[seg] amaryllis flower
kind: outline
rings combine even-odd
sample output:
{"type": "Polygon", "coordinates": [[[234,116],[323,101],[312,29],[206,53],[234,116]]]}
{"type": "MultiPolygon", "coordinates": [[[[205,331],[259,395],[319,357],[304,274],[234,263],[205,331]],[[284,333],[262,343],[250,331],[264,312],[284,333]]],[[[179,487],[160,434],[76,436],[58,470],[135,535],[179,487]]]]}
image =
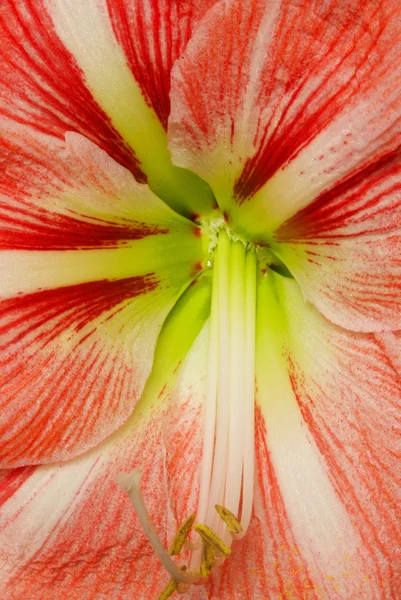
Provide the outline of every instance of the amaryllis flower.
{"type": "Polygon", "coordinates": [[[393,0],[4,0],[0,4],[1,43],[0,100],[1,132],[0,227],[1,264],[0,395],[0,587],[4,600],[161,600],[182,592],[187,600],[399,600],[401,596],[401,61],[401,3],[393,0]]]}

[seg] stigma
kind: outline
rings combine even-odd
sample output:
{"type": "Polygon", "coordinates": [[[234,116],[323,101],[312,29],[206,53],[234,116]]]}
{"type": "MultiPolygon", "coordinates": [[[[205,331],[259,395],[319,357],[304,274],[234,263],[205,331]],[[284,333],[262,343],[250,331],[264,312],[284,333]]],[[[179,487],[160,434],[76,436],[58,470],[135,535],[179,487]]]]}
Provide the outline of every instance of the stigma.
{"type": "MultiPolygon", "coordinates": [[[[156,600],[168,600],[174,592],[183,593],[187,591],[191,585],[209,576],[214,569],[218,568],[231,553],[230,545],[226,544],[214,531],[204,524],[195,523],[196,515],[189,515],[178,529],[169,550],[166,549],[160,539],[148,513],[140,488],[141,470],[135,469],[129,473],[120,473],[116,479],[123,491],[127,492],[133,504],[144,531],[155,552],[166,570],[170,575],[170,579],[156,600]],[[199,549],[200,555],[200,561],[196,568],[191,569],[186,564],[178,565],[171,556],[179,556],[184,546],[199,549]],[[188,538],[192,528],[198,534],[200,543],[194,545],[189,543],[188,538]]],[[[241,525],[234,515],[227,508],[216,505],[216,512],[234,537],[234,533],[243,531],[241,525]]]]}
{"type": "Polygon", "coordinates": [[[258,257],[254,247],[231,235],[219,222],[211,259],[212,279],[212,296],[209,329],[208,367],[204,408],[203,446],[200,470],[200,483],[197,513],[188,516],[178,529],[169,550],[164,547],[150,519],[140,489],[140,471],[135,470],[128,474],[120,474],[118,482],[130,497],[145,533],[171,579],[157,600],[166,600],[176,592],[183,593],[192,585],[211,575],[229,557],[233,540],[243,538],[250,523],[253,505],[255,448],[254,439],[256,293],[258,272],[258,257]],[[183,547],[191,551],[186,564],[177,564],[183,547]]]}

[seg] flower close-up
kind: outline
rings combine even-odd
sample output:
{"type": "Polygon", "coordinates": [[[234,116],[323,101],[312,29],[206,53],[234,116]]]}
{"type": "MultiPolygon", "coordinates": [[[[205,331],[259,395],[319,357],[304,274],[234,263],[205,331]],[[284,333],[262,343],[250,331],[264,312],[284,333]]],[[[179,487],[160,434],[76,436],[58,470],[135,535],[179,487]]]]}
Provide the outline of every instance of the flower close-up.
{"type": "Polygon", "coordinates": [[[4,600],[308,600],[401,600],[401,3],[397,0],[0,0],[0,591],[4,600]]]}

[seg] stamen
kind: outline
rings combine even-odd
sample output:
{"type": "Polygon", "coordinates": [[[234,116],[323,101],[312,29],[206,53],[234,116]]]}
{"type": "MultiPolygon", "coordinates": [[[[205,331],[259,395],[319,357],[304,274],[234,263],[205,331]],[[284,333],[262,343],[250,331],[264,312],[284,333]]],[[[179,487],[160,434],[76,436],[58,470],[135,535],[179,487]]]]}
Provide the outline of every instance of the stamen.
{"type": "Polygon", "coordinates": [[[204,522],[207,513],[212,470],[214,449],[217,395],[219,338],[218,319],[218,257],[216,253],[214,265],[212,284],[212,296],[209,341],[209,353],[207,383],[206,395],[204,409],[204,432],[203,447],[200,480],[200,491],[197,516],[199,522],[204,522]]]}
{"type": "Polygon", "coordinates": [[[214,533],[208,526],[200,524],[195,524],[194,528],[201,537],[203,541],[210,545],[214,551],[219,553],[225,557],[229,556],[231,552],[231,548],[224,543],[217,534],[214,533]]]}
{"type": "Polygon", "coordinates": [[[220,505],[216,505],[215,508],[217,512],[221,518],[226,524],[228,529],[231,534],[240,534],[243,530],[241,524],[232,512],[227,509],[227,508],[220,505]]]}
{"type": "Polygon", "coordinates": [[[197,515],[193,514],[188,517],[182,524],[179,528],[169,549],[169,554],[173,556],[179,555],[186,541],[193,524],[197,515]]]}
{"type": "MultiPolygon", "coordinates": [[[[231,553],[231,548],[208,526],[201,524],[195,524],[194,529],[199,535],[202,547],[199,570],[187,572],[187,567],[183,565],[178,565],[171,559],[170,555],[176,555],[180,553],[187,540],[188,535],[195,519],[195,515],[190,515],[179,527],[170,548],[169,554],[164,547],[149,516],[141,493],[140,486],[141,473],[137,468],[129,473],[120,473],[117,477],[117,481],[123,491],[127,492],[133,504],[145,533],[155,552],[170,575],[171,579],[158,597],[158,600],[166,600],[171,597],[174,592],[185,593],[192,583],[209,576],[213,569],[220,566],[231,553]]],[[[229,531],[234,535],[241,531],[241,525],[233,514],[224,506],[216,505],[216,511],[226,525],[229,531]]]]}
{"type": "Polygon", "coordinates": [[[232,541],[244,537],[249,525],[253,507],[255,451],[254,446],[255,342],[257,264],[258,259],[256,249],[233,236],[223,227],[216,233],[217,243],[213,263],[212,298],[210,325],[208,375],[204,413],[204,433],[198,509],[197,515],[191,515],[180,525],[168,552],[164,547],[148,514],[140,489],[141,471],[135,470],[128,474],[119,474],[118,481],[122,489],[128,492],[144,531],[156,554],[172,577],[157,600],[167,600],[174,592],[183,593],[202,577],[208,577],[213,570],[221,565],[230,554],[232,541]],[[188,568],[179,565],[170,557],[179,555],[185,546],[192,551],[188,568]],[[187,539],[192,526],[198,535],[195,541],[187,539]]]}

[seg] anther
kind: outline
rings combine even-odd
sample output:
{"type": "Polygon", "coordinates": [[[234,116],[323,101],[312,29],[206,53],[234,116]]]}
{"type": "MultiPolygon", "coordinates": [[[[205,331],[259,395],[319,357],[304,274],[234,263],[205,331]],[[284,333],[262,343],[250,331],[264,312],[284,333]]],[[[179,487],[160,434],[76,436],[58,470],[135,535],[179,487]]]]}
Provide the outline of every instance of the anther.
{"type": "Polygon", "coordinates": [[[200,572],[202,577],[208,577],[212,570],[214,563],[215,559],[215,555],[212,546],[207,542],[203,540],[202,549],[200,572]]]}
{"type": "Polygon", "coordinates": [[[169,553],[171,556],[175,556],[179,555],[186,541],[193,524],[197,515],[193,514],[188,517],[181,525],[178,530],[169,549],[169,553]]]}
{"type": "Polygon", "coordinates": [[[202,540],[210,545],[214,551],[226,557],[231,554],[231,548],[224,543],[210,528],[205,525],[200,524],[196,524],[194,527],[195,531],[201,536],[202,540]]]}
{"type": "Polygon", "coordinates": [[[215,508],[220,517],[224,522],[227,526],[230,533],[236,535],[240,534],[243,530],[243,529],[240,523],[233,513],[223,506],[215,504],[215,508]]]}

